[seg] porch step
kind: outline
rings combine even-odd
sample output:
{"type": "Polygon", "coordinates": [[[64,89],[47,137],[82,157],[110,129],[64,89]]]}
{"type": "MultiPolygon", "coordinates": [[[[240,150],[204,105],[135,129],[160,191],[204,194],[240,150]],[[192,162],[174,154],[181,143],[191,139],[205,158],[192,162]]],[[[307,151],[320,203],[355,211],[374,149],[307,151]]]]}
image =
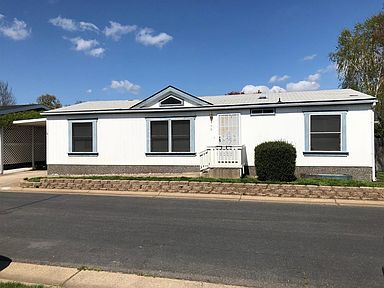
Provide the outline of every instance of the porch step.
{"type": "Polygon", "coordinates": [[[201,171],[200,172],[201,177],[218,178],[241,178],[243,175],[243,169],[241,168],[208,168],[201,171]]]}

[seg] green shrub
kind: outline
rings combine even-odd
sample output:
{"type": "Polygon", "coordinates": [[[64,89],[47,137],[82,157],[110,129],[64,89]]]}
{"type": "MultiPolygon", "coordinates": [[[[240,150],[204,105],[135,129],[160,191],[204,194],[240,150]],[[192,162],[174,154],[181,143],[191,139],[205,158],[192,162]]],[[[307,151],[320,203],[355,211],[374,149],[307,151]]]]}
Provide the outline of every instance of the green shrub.
{"type": "Polygon", "coordinates": [[[294,181],[296,178],[294,174],[295,170],[296,162],[296,150],[294,146],[284,141],[272,141],[270,142],[265,142],[255,147],[255,161],[256,173],[259,180],[264,181],[294,181]]]}
{"type": "Polygon", "coordinates": [[[12,125],[13,121],[18,120],[24,120],[29,119],[40,118],[45,117],[40,114],[43,111],[36,111],[32,110],[34,111],[26,111],[11,113],[0,116],[0,127],[8,127],[12,125]]]}

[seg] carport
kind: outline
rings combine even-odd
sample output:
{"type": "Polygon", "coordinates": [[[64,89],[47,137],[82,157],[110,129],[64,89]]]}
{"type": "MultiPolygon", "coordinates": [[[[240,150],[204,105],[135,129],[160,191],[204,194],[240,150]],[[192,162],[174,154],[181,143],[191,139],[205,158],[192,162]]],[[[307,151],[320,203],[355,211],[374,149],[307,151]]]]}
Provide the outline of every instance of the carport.
{"type": "MultiPolygon", "coordinates": [[[[4,127],[0,127],[0,174],[3,174],[4,170],[26,167],[37,168],[44,168],[46,165],[46,118],[39,118],[37,119],[19,120],[13,121],[12,125],[4,127]]],[[[28,106],[23,109],[15,112],[36,110],[41,111],[46,110],[45,106],[33,104],[35,105],[15,105],[18,106],[28,106]]],[[[12,114],[14,109],[9,108],[12,114]]]]}

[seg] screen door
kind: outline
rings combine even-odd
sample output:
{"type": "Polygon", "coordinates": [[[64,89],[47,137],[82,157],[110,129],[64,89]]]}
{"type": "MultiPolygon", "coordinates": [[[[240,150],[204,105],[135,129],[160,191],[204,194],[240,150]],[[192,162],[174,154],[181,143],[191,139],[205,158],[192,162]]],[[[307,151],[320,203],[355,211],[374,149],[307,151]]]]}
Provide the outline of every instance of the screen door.
{"type": "Polygon", "coordinates": [[[227,146],[236,145],[240,145],[240,114],[236,113],[231,113],[233,114],[220,114],[218,115],[219,125],[219,145],[227,146]]]}

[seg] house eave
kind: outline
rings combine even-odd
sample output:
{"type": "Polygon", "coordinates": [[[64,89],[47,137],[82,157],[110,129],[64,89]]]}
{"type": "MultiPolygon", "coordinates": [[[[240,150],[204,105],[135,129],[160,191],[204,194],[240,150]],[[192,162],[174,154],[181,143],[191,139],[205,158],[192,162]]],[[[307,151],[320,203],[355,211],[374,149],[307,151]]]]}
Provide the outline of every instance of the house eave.
{"type": "Polygon", "coordinates": [[[337,100],[323,101],[289,102],[266,103],[258,104],[253,103],[251,104],[225,105],[200,106],[196,107],[171,108],[147,108],[133,109],[133,107],[128,109],[107,109],[93,110],[71,111],[63,111],[59,112],[49,111],[41,113],[41,115],[48,116],[70,115],[93,114],[106,114],[129,113],[153,113],[176,112],[201,111],[230,110],[242,109],[263,108],[272,108],[295,107],[321,106],[344,105],[371,104],[377,103],[377,99],[363,99],[361,100],[357,99],[355,100],[337,100]]]}

